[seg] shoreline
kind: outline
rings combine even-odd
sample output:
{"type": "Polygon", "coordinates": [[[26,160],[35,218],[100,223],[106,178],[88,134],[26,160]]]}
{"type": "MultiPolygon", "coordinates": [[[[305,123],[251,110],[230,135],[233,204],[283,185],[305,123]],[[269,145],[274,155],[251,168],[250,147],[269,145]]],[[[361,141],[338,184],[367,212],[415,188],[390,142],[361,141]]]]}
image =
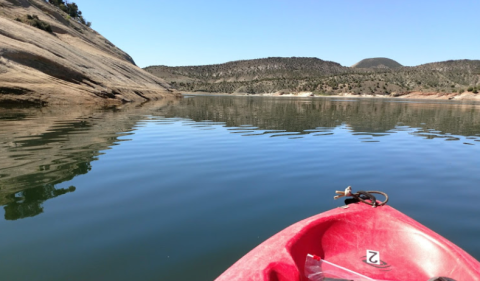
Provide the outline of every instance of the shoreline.
{"type": "Polygon", "coordinates": [[[184,96],[194,96],[198,95],[219,96],[248,96],[281,97],[301,97],[324,98],[381,98],[404,99],[434,100],[457,101],[480,101],[480,94],[475,94],[470,92],[458,93],[417,92],[412,92],[400,95],[396,94],[384,95],[359,94],[346,93],[342,93],[334,95],[316,95],[311,92],[302,92],[285,94],[277,93],[250,94],[244,93],[227,93],[205,92],[189,92],[179,91],[184,96]]]}

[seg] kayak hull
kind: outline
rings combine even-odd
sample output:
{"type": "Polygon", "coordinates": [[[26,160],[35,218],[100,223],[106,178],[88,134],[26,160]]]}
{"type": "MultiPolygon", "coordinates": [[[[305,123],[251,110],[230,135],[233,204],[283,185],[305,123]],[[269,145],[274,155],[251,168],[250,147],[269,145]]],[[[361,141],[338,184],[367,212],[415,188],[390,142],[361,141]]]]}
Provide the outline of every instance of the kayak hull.
{"type": "Polygon", "coordinates": [[[465,280],[480,281],[480,263],[459,247],[421,224],[389,206],[383,206],[375,208],[365,204],[351,204],[344,208],[337,208],[308,218],[290,226],[270,238],[245,255],[216,279],[217,281],[238,280],[248,281],[252,280],[287,281],[308,280],[304,275],[304,265],[307,254],[313,254],[325,260],[377,280],[395,280],[424,281],[437,276],[449,277],[457,281],[465,280]]]}

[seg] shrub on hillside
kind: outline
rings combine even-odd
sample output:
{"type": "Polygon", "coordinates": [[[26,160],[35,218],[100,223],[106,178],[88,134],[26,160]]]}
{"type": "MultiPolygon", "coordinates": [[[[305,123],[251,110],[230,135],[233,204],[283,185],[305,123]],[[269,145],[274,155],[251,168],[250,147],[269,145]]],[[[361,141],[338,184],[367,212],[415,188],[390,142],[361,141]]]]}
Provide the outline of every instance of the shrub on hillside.
{"type": "Polygon", "coordinates": [[[67,16],[69,16],[75,19],[81,23],[86,25],[90,27],[91,26],[91,22],[87,22],[83,17],[82,13],[79,9],[78,5],[74,2],[70,3],[68,1],[58,0],[45,0],[45,1],[58,7],[63,11],[69,15],[67,16]]]}
{"type": "Polygon", "coordinates": [[[16,18],[17,21],[25,23],[51,33],[52,31],[51,25],[39,19],[37,15],[28,15],[27,13],[27,15],[21,18],[16,18]]]}

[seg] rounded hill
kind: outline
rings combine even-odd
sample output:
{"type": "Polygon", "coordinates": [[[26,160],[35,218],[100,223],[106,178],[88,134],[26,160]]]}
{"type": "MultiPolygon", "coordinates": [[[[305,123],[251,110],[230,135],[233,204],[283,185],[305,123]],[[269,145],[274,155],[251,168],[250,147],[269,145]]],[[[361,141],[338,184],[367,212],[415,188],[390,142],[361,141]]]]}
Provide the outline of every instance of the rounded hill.
{"type": "Polygon", "coordinates": [[[357,63],[351,66],[354,68],[395,68],[402,67],[402,65],[396,61],[388,58],[367,58],[369,59],[364,59],[357,63]]]}

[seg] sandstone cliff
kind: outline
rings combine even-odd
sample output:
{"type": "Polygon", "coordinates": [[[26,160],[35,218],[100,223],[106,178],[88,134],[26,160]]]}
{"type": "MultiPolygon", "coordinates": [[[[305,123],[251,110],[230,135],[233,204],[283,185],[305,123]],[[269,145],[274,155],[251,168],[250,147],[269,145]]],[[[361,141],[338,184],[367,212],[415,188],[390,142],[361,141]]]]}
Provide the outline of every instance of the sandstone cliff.
{"type": "Polygon", "coordinates": [[[60,9],[42,0],[0,0],[0,102],[32,103],[37,104],[69,104],[90,103],[95,104],[153,100],[168,96],[180,95],[162,79],[156,77],[136,66],[131,57],[92,29],[70,17],[60,9]],[[29,25],[26,19],[31,19],[33,15],[41,23],[51,26],[48,31],[29,25]]]}

